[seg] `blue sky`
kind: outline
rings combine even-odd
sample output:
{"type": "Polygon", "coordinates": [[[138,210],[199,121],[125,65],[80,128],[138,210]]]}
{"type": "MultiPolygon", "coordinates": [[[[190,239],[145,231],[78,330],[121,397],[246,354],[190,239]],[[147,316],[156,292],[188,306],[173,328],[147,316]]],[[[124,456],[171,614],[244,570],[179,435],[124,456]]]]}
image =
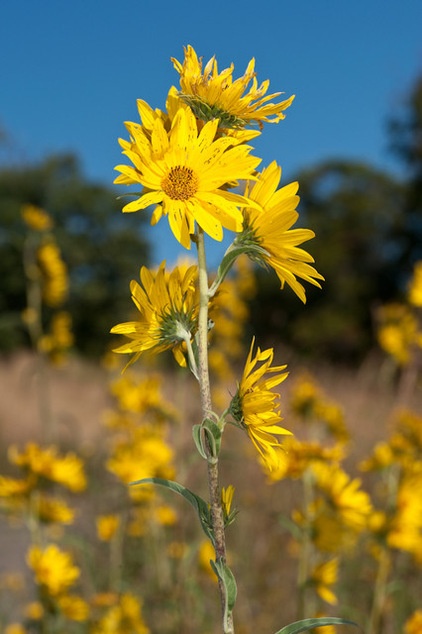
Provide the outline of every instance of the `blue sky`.
{"type": "MultiPolygon", "coordinates": [[[[387,150],[386,122],[391,114],[397,112],[417,75],[422,72],[422,0],[354,0],[268,0],[264,2],[217,0],[207,3],[131,0],[3,0],[0,9],[0,127],[9,137],[1,152],[2,160],[18,164],[38,160],[53,152],[70,151],[78,154],[86,177],[110,185],[114,177],[113,166],[122,161],[117,137],[126,136],[123,120],[137,120],[136,98],[146,99],[153,107],[163,107],[168,88],[179,81],[169,57],[183,58],[183,46],[190,43],[206,61],[215,53],[221,69],[234,62],[235,76],[242,75],[250,58],[255,56],[259,82],[270,78],[270,90],[296,94],[296,100],[282,123],[266,127],[260,139],[253,144],[266,165],[275,158],[283,167],[286,181],[302,168],[334,156],[367,161],[376,166],[398,173],[399,166],[387,150]]],[[[179,249],[162,220],[150,235],[155,249],[155,261],[174,258],[179,249]]]]}

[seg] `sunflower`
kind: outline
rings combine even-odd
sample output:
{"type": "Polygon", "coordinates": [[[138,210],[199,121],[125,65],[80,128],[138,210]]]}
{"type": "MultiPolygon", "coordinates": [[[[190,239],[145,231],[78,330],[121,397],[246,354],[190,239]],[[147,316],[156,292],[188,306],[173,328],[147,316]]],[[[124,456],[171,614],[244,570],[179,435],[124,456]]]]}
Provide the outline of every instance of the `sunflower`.
{"type": "Polygon", "coordinates": [[[182,64],[173,57],[172,60],[175,68],[180,75],[181,97],[192,109],[198,118],[207,121],[216,118],[220,118],[220,127],[225,128],[241,128],[250,123],[257,122],[262,129],[263,122],[277,122],[285,118],[283,111],[289,107],[293,101],[294,95],[287,99],[278,103],[267,103],[272,99],[279,97],[280,92],[266,95],[269,85],[269,80],[264,81],[259,87],[256,77],[255,68],[255,60],[251,59],[243,76],[233,81],[234,64],[219,73],[216,59],[212,56],[203,70],[201,61],[191,45],[184,49],[185,56],[182,64]],[[252,80],[252,85],[246,93],[247,88],[252,80]]]}
{"type": "Polygon", "coordinates": [[[279,466],[282,456],[281,451],[282,447],[276,436],[281,435],[291,435],[289,431],[278,425],[282,418],[276,404],[279,396],[270,390],[285,380],[288,374],[282,372],[287,366],[271,366],[274,354],[272,349],[261,351],[259,347],[253,358],[254,338],[245,364],[244,372],[236,393],[231,403],[229,411],[236,423],[246,430],[253,444],[261,456],[267,468],[271,471],[279,466]],[[265,374],[275,374],[271,377],[265,378],[265,374]],[[261,364],[258,368],[256,364],[261,364]]]}
{"type": "Polygon", "coordinates": [[[189,249],[196,222],[213,239],[222,241],[224,228],[237,232],[241,231],[243,217],[239,208],[255,204],[243,196],[227,191],[227,183],[243,179],[253,178],[253,171],[262,159],[249,155],[251,147],[240,143],[239,139],[232,136],[216,137],[219,119],[206,123],[199,133],[196,119],[190,108],[180,107],[172,120],[171,128],[168,132],[162,118],[158,115],[150,121],[151,132],[143,126],[133,129],[132,143],[123,149],[134,164],[134,168],[119,165],[115,168],[123,174],[123,178],[119,177],[115,181],[126,184],[141,184],[144,188],[139,198],[125,205],[122,212],[133,212],[157,204],[151,222],[155,225],[163,215],[167,215],[170,227],[176,238],[185,248],[189,249]]]}
{"type": "Polygon", "coordinates": [[[111,328],[111,333],[125,335],[130,341],[117,348],[115,352],[125,354],[135,354],[128,365],[136,361],[143,352],[148,351],[158,353],[171,348],[179,365],[186,366],[183,348],[184,343],[191,340],[197,329],[197,291],[196,287],[197,267],[194,265],[188,268],[183,275],[177,266],[169,275],[165,270],[165,262],[162,262],[157,272],[153,273],[145,267],[141,267],[140,276],[142,286],[133,280],[130,286],[133,300],[140,314],[138,321],[119,324],[111,328]]]}
{"type": "Polygon", "coordinates": [[[247,196],[263,208],[263,213],[254,208],[247,208],[244,212],[244,228],[243,233],[236,237],[236,243],[245,247],[250,247],[250,252],[246,251],[251,257],[272,267],[275,271],[281,283],[281,289],[286,282],[305,304],[306,300],[305,290],[302,284],[298,282],[297,277],[303,279],[320,288],[319,280],[325,279],[309,264],[314,262],[313,257],[298,246],[316,235],[310,229],[291,229],[299,215],[296,209],[299,199],[297,195],[298,185],[296,181],[277,190],[281,176],[281,169],[275,161],[265,168],[247,196]]]}

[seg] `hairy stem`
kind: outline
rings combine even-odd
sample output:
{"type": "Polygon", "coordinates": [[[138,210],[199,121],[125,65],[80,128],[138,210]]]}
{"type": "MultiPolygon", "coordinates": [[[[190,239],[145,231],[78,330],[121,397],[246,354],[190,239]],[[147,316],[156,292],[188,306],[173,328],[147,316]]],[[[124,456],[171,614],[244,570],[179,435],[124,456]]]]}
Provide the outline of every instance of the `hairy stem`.
{"type": "MultiPolygon", "coordinates": [[[[212,411],[208,361],[208,309],[209,293],[204,238],[203,231],[198,227],[196,244],[197,244],[199,279],[200,302],[198,324],[198,377],[200,388],[202,415],[204,419],[210,415],[212,411]]],[[[207,451],[208,457],[207,463],[208,467],[208,482],[216,561],[225,561],[226,555],[224,520],[219,483],[218,458],[211,455],[211,451],[207,451]]],[[[223,630],[225,634],[233,634],[234,630],[231,614],[223,624],[223,630]]],[[[223,614],[226,610],[226,596],[223,584],[219,578],[220,596],[223,614]]]]}

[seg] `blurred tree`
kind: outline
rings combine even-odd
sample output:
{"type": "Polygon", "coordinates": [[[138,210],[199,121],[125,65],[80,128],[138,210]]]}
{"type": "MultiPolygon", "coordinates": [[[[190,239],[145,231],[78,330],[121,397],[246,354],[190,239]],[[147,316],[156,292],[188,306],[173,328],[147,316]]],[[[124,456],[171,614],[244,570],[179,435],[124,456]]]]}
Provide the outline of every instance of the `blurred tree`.
{"type": "Polygon", "coordinates": [[[402,257],[401,262],[406,274],[406,279],[410,276],[413,265],[416,261],[422,259],[422,74],[417,79],[405,102],[403,111],[389,122],[389,131],[392,151],[403,161],[406,171],[406,190],[404,206],[404,211],[398,231],[402,245],[402,257]]]}
{"type": "MultiPolygon", "coordinates": [[[[325,358],[353,361],[365,353],[372,341],[371,324],[371,310],[374,305],[391,299],[398,293],[400,285],[400,272],[396,266],[401,254],[401,247],[396,234],[403,208],[403,187],[390,176],[365,164],[347,161],[330,161],[298,174],[300,186],[300,223],[316,231],[316,237],[305,247],[315,258],[317,270],[326,278],[321,290],[307,287],[308,305],[305,311],[287,289],[280,294],[277,285],[261,286],[258,298],[259,311],[254,311],[259,320],[259,314],[270,320],[270,327],[300,350],[325,358]]],[[[260,326],[268,334],[268,323],[260,326]]]]}
{"type": "Polygon", "coordinates": [[[140,265],[148,264],[149,248],[143,230],[146,216],[142,214],[121,214],[121,203],[112,189],[85,181],[74,155],[51,156],[40,164],[0,170],[0,316],[0,350],[12,349],[27,342],[20,312],[25,308],[25,281],[22,262],[22,253],[25,236],[25,227],[21,217],[21,205],[31,203],[45,209],[55,219],[54,233],[69,270],[71,290],[68,308],[72,315],[77,348],[85,354],[99,354],[112,342],[108,332],[113,324],[126,319],[132,306],[129,291],[129,280],[137,277],[140,265]]]}

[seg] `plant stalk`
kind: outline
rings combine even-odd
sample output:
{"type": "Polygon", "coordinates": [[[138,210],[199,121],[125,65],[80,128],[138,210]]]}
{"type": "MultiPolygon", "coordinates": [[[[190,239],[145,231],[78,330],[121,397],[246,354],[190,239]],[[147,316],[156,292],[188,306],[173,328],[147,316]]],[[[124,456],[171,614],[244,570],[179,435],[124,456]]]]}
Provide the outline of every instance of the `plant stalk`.
{"type": "MultiPolygon", "coordinates": [[[[198,321],[198,376],[203,420],[212,413],[212,408],[208,361],[208,312],[209,292],[204,237],[202,229],[198,228],[197,235],[198,274],[200,301],[198,321]]],[[[226,561],[226,553],[224,520],[219,483],[218,457],[213,456],[207,447],[208,483],[212,524],[216,561],[226,561]]],[[[224,634],[234,634],[234,629],[231,613],[228,618],[223,620],[223,628],[224,634]]],[[[222,582],[219,578],[219,587],[223,616],[226,611],[226,593],[222,582]]]]}

